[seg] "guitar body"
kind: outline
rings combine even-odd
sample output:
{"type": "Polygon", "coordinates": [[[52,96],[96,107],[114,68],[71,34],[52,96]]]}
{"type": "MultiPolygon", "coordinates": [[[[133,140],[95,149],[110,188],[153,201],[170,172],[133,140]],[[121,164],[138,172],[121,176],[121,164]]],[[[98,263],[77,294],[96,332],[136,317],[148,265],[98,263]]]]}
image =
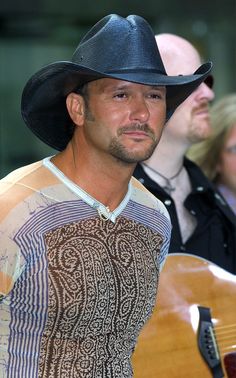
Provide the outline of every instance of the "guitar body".
{"type": "Polygon", "coordinates": [[[132,360],[135,378],[212,378],[213,374],[199,351],[198,342],[199,311],[198,306],[206,307],[210,309],[212,321],[219,350],[219,358],[224,373],[220,375],[230,378],[236,377],[236,321],[236,276],[225,271],[214,264],[196,256],[176,253],[168,255],[165,265],[161,273],[156,307],[151,318],[147,323],[140,334],[132,360]],[[228,369],[226,374],[226,368],[229,363],[228,369]],[[231,370],[233,375],[229,375],[231,370]],[[226,365],[223,360],[227,361],[226,365]]]}

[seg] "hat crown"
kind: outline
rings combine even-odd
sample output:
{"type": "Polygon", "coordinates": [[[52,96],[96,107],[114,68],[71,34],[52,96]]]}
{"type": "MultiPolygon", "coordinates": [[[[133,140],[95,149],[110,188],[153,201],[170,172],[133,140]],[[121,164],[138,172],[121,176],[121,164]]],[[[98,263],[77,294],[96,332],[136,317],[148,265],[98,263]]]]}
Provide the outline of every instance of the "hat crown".
{"type": "Polygon", "coordinates": [[[167,75],[156,43],[155,37],[151,28],[147,21],[141,17],[136,15],[131,15],[126,18],[113,14],[103,18],[97,23],[92,28],[81,41],[72,57],[72,62],[76,63],[91,69],[108,74],[126,72],[151,71],[167,75]]]}
{"type": "Polygon", "coordinates": [[[139,16],[133,15],[124,18],[114,14],[105,17],[92,27],[79,44],[73,56],[72,61],[60,61],[49,64],[34,74],[25,85],[22,95],[21,108],[22,116],[27,125],[39,138],[52,147],[58,150],[63,150],[73,135],[73,125],[66,107],[66,96],[88,82],[103,78],[110,78],[154,86],[166,86],[167,120],[174,111],[187,97],[210,74],[212,63],[203,64],[193,75],[181,76],[167,76],[152,29],[145,19],[139,16]]]}

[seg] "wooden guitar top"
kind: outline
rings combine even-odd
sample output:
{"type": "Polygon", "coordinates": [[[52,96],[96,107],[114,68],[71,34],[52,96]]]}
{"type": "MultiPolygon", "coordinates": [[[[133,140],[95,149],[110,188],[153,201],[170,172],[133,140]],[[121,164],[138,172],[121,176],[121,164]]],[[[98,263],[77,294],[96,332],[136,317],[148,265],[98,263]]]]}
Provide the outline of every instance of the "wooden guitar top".
{"type": "Polygon", "coordinates": [[[166,263],[160,276],[159,288],[156,306],[152,316],[143,329],[139,337],[132,361],[134,370],[134,378],[209,378],[213,376],[199,351],[197,340],[197,332],[199,320],[198,306],[204,306],[210,308],[211,314],[223,369],[226,377],[232,378],[236,375],[226,375],[224,360],[231,361],[229,368],[233,372],[236,366],[236,276],[227,272],[214,264],[197,256],[177,253],[168,255],[166,263]]]}

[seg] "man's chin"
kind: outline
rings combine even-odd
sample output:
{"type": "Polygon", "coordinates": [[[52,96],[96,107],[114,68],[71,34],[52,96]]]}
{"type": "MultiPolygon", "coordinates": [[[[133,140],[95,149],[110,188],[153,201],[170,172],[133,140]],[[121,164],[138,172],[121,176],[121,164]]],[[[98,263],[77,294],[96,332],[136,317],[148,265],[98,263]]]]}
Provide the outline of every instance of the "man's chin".
{"type": "Polygon", "coordinates": [[[192,133],[192,135],[191,139],[192,143],[199,143],[204,141],[208,139],[212,134],[212,129],[210,127],[206,127],[206,128],[201,127],[194,133],[192,133]]]}
{"type": "Polygon", "coordinates": [[[143,154],[136,154],[132,153],[128,154],[129,153],[123,154],[113,154],[114,157],[122,162],[126,164],[136,164],[140,162],[144,161],[150,158],[153,152],[152,150],[151,152],[150,152],[143,154]]]}
{"type": "Polygon", "coordinates": [[[136,164],[145,160],[149,159],[150,157],[153,153],[157,145],[153,143],[153,144],[146,148],[140,149],[136,148],[138,149],[132,148],[128,149],[123,146],[117,144],[112,146],[112,148],[110,148],[110,152],[112,156],[125,163],[132,164],[136,164]]]}

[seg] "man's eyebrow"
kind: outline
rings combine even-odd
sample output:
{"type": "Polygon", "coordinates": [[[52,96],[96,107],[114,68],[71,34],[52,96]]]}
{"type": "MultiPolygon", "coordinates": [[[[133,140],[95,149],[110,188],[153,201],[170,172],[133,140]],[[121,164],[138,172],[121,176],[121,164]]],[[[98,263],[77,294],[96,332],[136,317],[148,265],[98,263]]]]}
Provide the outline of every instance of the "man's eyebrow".
{"type": "MultiPolygon", "coordinates": [[[[130,85],[128,84],[121,84],[119,85],[112,85],[109,87],[107,88],[110,90],[122,90],[130,88],[130,85]]],[[[163,85],[150,85],[150,86],[145,84],[145,86],[149,87],[150,89],[155,90],[165,89],[165,86],[163,85]]]]}
{"type": "Polygon", "coordinates": [[[153,85],[151,86],[150,87],[150,88],[156,90],[154,89],[158,90],[163,89],[166,87],[163,85],[153,85]]]}

